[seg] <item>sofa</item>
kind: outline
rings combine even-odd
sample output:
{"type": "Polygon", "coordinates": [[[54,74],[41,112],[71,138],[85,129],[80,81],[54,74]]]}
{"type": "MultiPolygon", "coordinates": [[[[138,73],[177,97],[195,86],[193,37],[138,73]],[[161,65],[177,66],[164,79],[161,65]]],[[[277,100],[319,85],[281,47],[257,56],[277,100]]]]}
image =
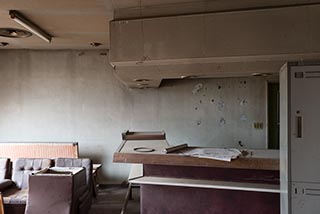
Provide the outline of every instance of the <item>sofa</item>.
{"type": "MultiPolygon", "coordinates": [[[[77,189],[78,197],[73,202],[77,208],[72,210],[78,210],[73,213],[79,213],[84,214],[88,213],[91,207],[92,197],[92,161],[89,159],[65,158],[52,159],[46,158],[20,158],[15,161],[13,165],[11,180],[10,177],[10,173],[11,169],[10,160],[4,158],[0,160],[0,183],[4,182],[3,186],[0,186],[0,192],[2,192],[4,200],[5,212],[7,214],[19,214],[25,213],[26,205],[28,201],[28,194],[32,194],[32,191],[29,191],[29,177],[32,173],[36,173],[43,170],[50,168],[54,166],[65,167],[75,166],[76,167],[85,167],[85,181],[83,185],[77,189]]],[[[54,191],[54,188],[51,190],[54,191]]]]}

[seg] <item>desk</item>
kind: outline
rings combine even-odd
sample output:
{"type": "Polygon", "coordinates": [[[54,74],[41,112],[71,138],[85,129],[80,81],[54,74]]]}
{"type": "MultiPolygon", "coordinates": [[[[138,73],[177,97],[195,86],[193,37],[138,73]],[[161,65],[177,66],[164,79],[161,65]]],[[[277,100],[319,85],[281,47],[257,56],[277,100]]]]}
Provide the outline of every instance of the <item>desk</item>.
{"type": "Polygon", "coordinates": [[[138,163],[143,164],[143,171],[142,175],[130,180],[131,183],[140,184],[141,198],[141,214],[172,213],[188,213],[192,214],[196,213],[251,214],[275,214],[280,213],[279,172],[279,152],[275,150],[248,150],[248,156],[242,156],[229,162],[193,157],[183,156],[176,154],[163,154],[162,150],[169,145],[166,140],[135,139],[133,140],[124,140],[114,155],[113,161],[119,163],[138,163]],[[152,148],[153,152],[138,152],[133,149],[138,147],[143,147],[152,148]]]}

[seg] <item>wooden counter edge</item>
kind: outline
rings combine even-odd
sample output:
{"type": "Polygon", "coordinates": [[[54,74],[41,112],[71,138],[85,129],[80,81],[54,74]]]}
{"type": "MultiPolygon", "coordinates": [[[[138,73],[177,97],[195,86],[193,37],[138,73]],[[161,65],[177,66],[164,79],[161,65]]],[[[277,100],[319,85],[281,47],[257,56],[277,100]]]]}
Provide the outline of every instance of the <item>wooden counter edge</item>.
{"type": "Polygon", "coordinates": [[[279,170],[280,165],[279,159],[269,158],[250,158],[248,157],[244,158],[240,157],[230,162],[221,161],[217,160],[203,158],[175,155],[150,154],[143,154],[125,153],[115,152],[113,158],[113,163],[136,163],[143,164],[164,165],[187,166],[209,167],[228,168],[248,169],[267,170],[279,170]]]}

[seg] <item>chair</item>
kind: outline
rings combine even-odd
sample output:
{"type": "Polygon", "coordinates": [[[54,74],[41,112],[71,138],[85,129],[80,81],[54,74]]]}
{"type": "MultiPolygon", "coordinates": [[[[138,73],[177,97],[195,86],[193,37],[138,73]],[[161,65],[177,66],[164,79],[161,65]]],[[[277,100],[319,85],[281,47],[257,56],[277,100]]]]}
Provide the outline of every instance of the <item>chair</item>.
{"type": "Polygon", "coordinates": [[[86,186],[86,178],[85,169],[82,167],[51,167],[53,168],[36,173],[30,175],[29,180],[29,191],[25,214],[42,214],[46,213],[69,214],[77,214],[81,212],[79,209],[79,190],[86,186]]]}
{"type": "Polygon", "coordinates": [[[4,214],[4,207],[2,195],[0,192],[0,214],[4,214]]]}
{"type": "Polygon", "coordinates": [[[86,186],[85,186],[81,189],[79,189],[79,214],[87,214],[91,208],[93,196],[93,188],[92,173],[93,165],[92,160],[91,160],[87,158],[59,158],[55,160],[55,166],[58,167],[84,167],[86,171],[86,186]]]}

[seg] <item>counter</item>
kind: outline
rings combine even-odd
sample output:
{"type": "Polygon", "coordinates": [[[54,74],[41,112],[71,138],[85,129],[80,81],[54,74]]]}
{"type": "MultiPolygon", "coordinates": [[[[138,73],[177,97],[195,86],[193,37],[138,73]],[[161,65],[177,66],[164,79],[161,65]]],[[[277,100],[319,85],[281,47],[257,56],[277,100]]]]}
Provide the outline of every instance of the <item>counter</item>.
{"type": "Polygon", "coordinates": [[[275,150],[247,150],[245,154],[232,161],[228,162],[210,159],[186,156],[179,154],[165,154],[162,152],[164,148],[168,147],[168,143],[165,138],[160,135],[154,139],[144,139],[140,132],[139,137],[135,138],[126,139],[125,134],[122,143],[114,154],[114,163],[138,163],[143,165],[142,174],[131,179],[130,182],[134,184],[139,184],[141,188],[141,213],[144,214],[182,213],[187,214],[209,213],[222,214],[261,214],[280,213],[279,176],[279,152],[275,150]]]}
{"type": "Polygon", "coordinates": [[[167,140],[131,140],[129,141],[123,141],[123,142],[114,154],[113,162],[122,163],[136,163],[158,165],[192,166],[209,167],[229,168],[248,169],[273,170],[279,170],[279,150],[246,150],[248,154],[247,156],[241,156],[231,162],[227,162],[210,159],[201,158],[184,156],[177,154],[162,154],[163,149],[169,146],[167,140]],[[146,148],[155,149],[151,152],[138,152],[133,150],[136,148],[140,148],[142,147],[146,148]]]}

